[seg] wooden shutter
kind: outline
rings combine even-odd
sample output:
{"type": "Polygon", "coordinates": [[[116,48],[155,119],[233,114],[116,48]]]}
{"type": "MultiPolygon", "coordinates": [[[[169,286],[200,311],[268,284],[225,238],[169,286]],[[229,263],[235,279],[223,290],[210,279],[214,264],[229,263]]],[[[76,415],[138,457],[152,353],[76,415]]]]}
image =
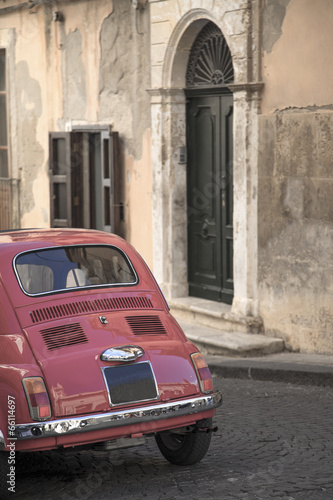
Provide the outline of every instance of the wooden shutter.
{"type": "Polygon", "coordinates": [[[51,227],[72,227],[72,214],[71,191],[71,155],[70,132],[53,132],[49,134],[49,155],[50,167],[49,171],[50,175],[50,195],[51,227]]]}
{"type": "MultiPolygon", "coordinates": [[[[117,194],[119,187],[117,182],[118,178],[117,173],[119,169],[118,152],[118,133],[107,130],[102,130],[99,135],[100,161],[99,165],[94,164],[94,177],[94,193],[91,193],[95,200],[94,220],[96,228],[108,232],[116,232],[119,208],[120,207],[117,194]]],[[[95,140],[95,148],[97,144],[95,140]]]]}
{"type": "Polygon", "coordinates": [[[125,235],[125,227],[124,204],[124,185],[122,164],[121,160],[120,151],[119,136],[118,132],[112,132],[112,150],[113,172],[113,218],[114,222],[112,231],[122,237],[125,235]]]}
{"type": "Polygon", "coordinates": [[[118,133],[112,132],[109,128],[89,130],[85,129],[68,132],[50,132],[50,171],[51,221],[51,227],[89,227],[120,234],[120,224],[123,219],[122,188],[120,169],[118,138],[118,133]]]}

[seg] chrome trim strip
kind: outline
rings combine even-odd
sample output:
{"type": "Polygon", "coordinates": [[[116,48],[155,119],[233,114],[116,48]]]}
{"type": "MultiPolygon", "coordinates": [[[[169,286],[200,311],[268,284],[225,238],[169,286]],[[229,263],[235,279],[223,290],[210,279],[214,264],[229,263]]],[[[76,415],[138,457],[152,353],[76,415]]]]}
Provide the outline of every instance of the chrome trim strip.
{"type": "Polygon", "coordinates": [[[222,394],[218,391],[215,393],[194,398],[155,405],[150,405],[127,410],[117,411],[99,414],[50,421],[21,424],[16,424],[15,429],[15,436],[18,440],[35,439],[92,431],[118,427],[126,425],[144,423],[154,421],[158,421],[181,416],[192,415],[217,408],[222,404],[222,394]]]}
{"type": "Polygon", "coordinates": [[[144,351],[141,347],[133,345],[123,345],[125,346],[114,347],[106,349],[101,355],[100,358],[102,361],[113,362],[117,361],[118,362],[128,362],[137,360],[140,357],[144,355],[144,351]]]}
{"type": "Polygon", "coordinates": [[[4,436],[1,430],[0,431],[0,450],[2,450],[6,449],[6,445],[4,436]]]}

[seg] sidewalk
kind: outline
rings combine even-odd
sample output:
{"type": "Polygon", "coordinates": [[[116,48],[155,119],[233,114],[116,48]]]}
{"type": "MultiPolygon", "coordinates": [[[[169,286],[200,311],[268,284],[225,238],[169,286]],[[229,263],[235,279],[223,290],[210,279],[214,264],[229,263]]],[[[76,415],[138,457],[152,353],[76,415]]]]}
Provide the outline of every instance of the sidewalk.
{"type": "Polygon", "coordinates": [[[259,357],[244,358],[213,355],[205,355],[206,359],[213,375],[226,378],[238,378],[271,381],[307,385],[311,385],[329,387],[333,387],[333,355],[304,354],[285,352],[269,355],[259,357]]]}

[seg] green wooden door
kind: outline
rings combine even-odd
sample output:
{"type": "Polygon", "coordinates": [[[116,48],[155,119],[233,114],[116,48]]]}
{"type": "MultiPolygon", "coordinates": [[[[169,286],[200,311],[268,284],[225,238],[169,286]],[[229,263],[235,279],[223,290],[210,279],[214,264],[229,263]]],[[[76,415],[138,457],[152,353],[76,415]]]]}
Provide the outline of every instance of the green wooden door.
{"type": "Polygon", "coordinates": [[[229,94],[223,95],[206,95],[188,97],[187,117],[188,133],[188,257],[189,295],[227,303],[231,304],[233,296],[233,180],[232,171],[233,135],[232,131],[233,109],[233,97],[229,94]]]}

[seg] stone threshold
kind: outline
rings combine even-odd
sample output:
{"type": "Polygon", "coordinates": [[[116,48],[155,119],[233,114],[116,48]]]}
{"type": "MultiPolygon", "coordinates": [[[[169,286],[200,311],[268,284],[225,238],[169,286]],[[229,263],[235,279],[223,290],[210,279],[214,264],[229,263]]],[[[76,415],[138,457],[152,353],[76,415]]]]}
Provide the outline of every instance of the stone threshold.
{"type": "Polygon", "coordinates": [[[261,333],[263,329],[262,319],[258,317],[238,315],[231,312],[231,306],[223,303],[193,297],[169,298],[169,304],[172,313],[178,320],[188,322],[195,322],[200,324],[206,326],[220,330],[226,331],[250,333],[261,333]]]}
{"type": "Polygon", "coordinates": [[[278,353],[284,351],[284,341],[281,339],[268,337],[262,334],[262,324],[259,318],[246,318],[235,315],[231,312],[231,306],[221,303],[190,297],[183,297],[169,300],[171,311],[179,323],[187,337],[205,354],[214,355],[245,357],[259,356],[278,353]]]}

